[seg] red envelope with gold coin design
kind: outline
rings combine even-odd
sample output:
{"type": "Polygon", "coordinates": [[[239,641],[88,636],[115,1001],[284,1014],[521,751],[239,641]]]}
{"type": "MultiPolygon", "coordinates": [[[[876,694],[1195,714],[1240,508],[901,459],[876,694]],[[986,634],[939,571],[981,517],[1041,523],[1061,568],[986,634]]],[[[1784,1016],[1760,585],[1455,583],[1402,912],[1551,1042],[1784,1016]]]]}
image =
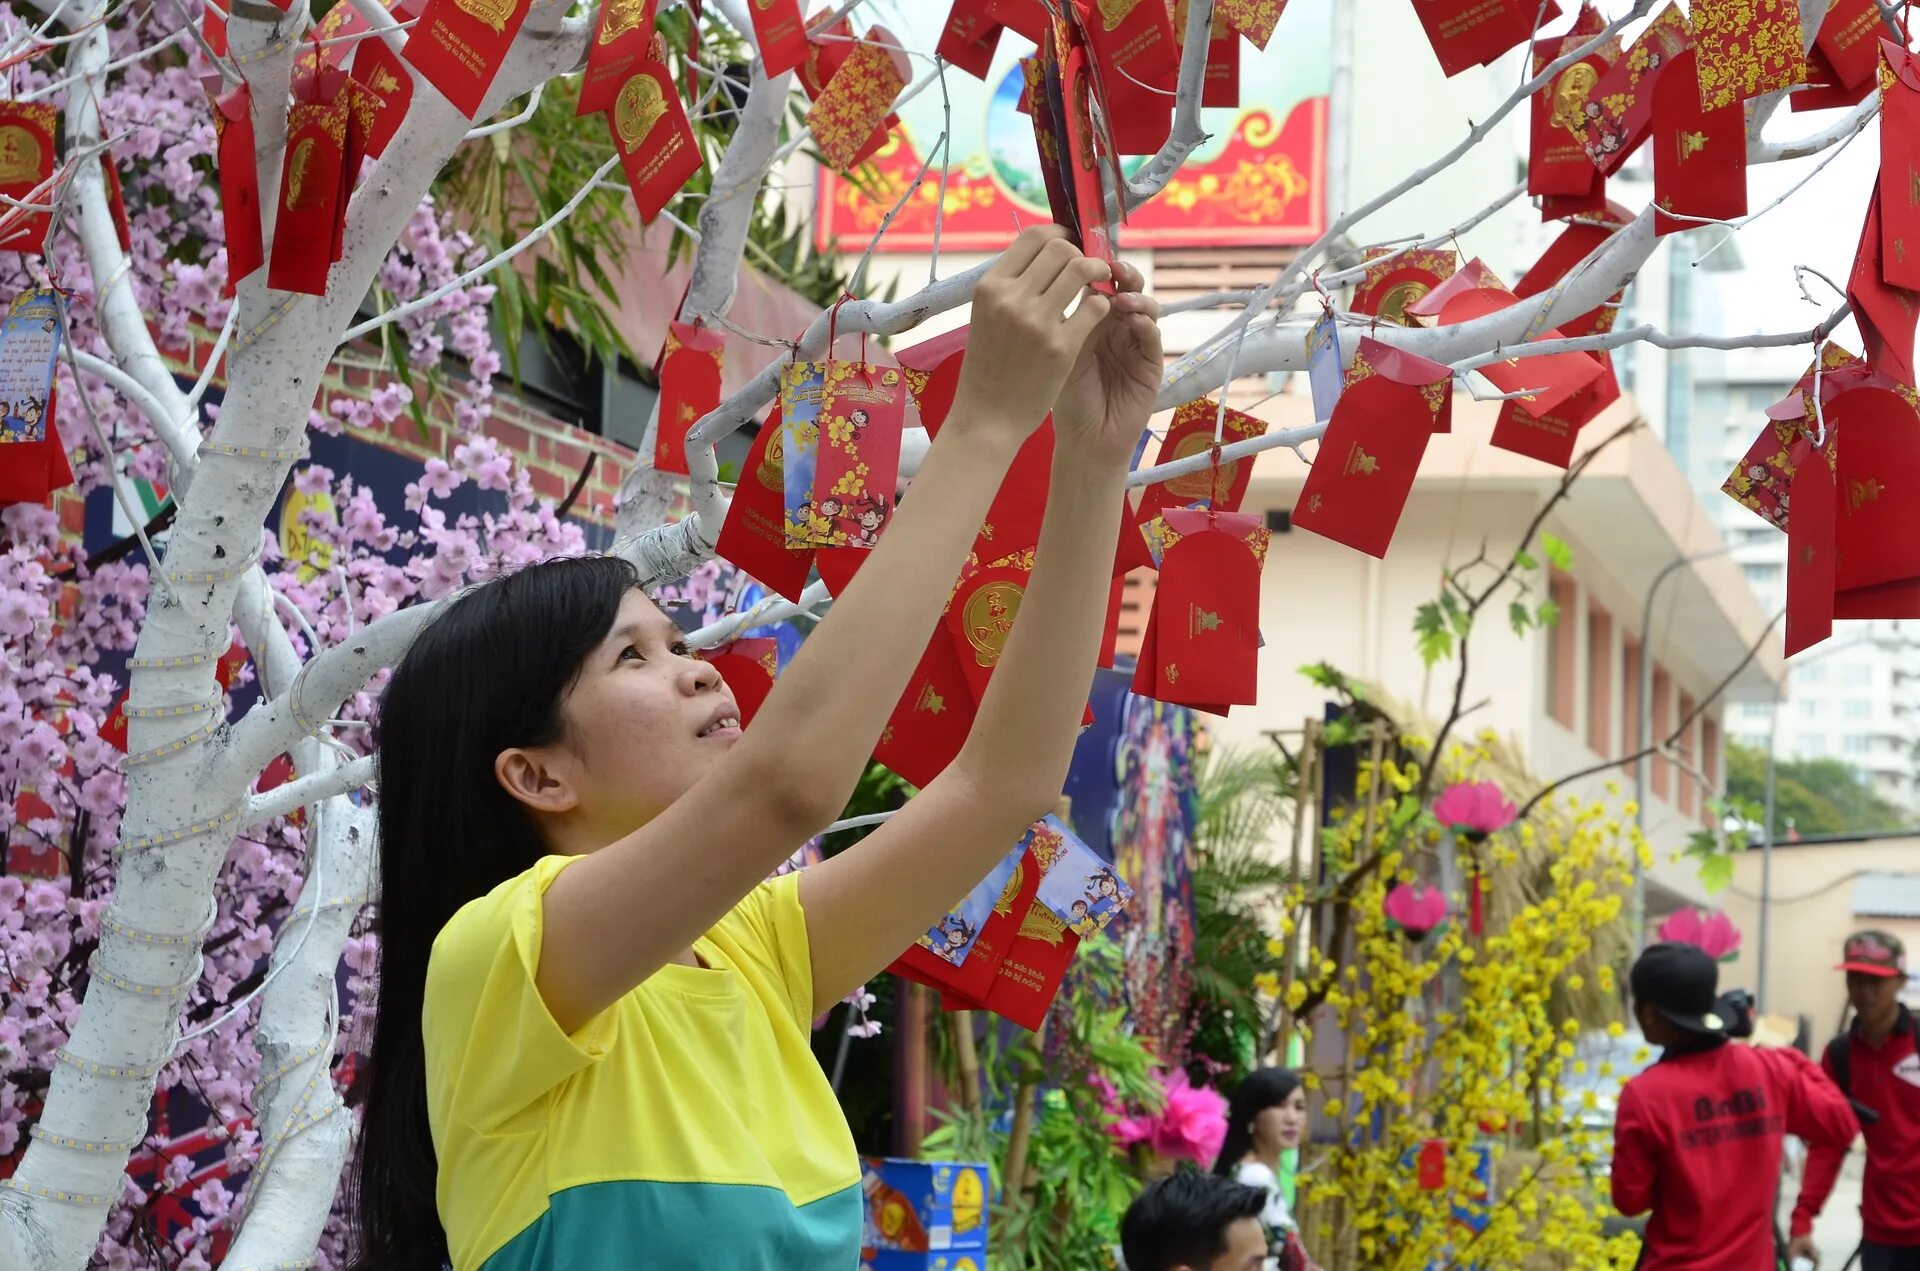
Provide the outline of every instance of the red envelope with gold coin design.
{"type": "MultiPolygon", "coordinates": [[[[55,202],[51,185],[41,188],[54,174],[55,143],[58,115],[54,105],[42,103],[8,102],[0,102],[0,194],[25,203],[45,205],[55,202]]],[[[41,253],[51,222],[51,213],[11,207],[0,209],[0,251],[41,253]]]]}
{"type": "Polygon", "coordinates": [[[703,165],[702,154],[664,59],[664,42],[656,39],[654,60],[643,62],[619,91],[606,118],[642,223],[650,223],[703,165]]]}
{"type": "Polygon", "coordinates": [[[1293,524],[1377,557],[1384,557],[1429,440],[1442,413],[1451,410],[1452,372],[1448,367],[1364,337],[1355,353],[1373,372],[1345,387],[1294,509],[1293,524]]]}
{"type": "Polygon", "coordinates": [[[1214,514],[1194,509],[1170,509],[1164,514],[1171,540],[1162,559],[1151,621],[1156,624],[1155,699],[1174,703],[1253,704],[1256,698],[1261,569],[1266,555],[1268,531],[1250,514],[1214,514]]]}
{"type": "MultiPolygon", "coordinates": [[[[1166,509],[1206,503],[1221,512],[1237,512],[1251,481],[1253,460],[1225,460],[1215,467],[1153,483],[1142,490],[1138,519],[1146,521],[1166,509]]],[[[1268,421],[1228,407],[1221,418],[1218,401],[1204,397],[1178,406],[1154,462],[1159,465],[1205,453],[1212,448],[1217,418],[1220,424],[1222,446],[1265,436],[1268,421]]]]}
{"type": "Polygon", "coordinates": [[[1003,26],[990,16],[990,0],[954,0],[934,52],[956,68],[984,81],[988,78],[1003,26]]]}
{"type": "Polygon", "coordinates": [[[892,105],[908,81],[909,70],[904,54],[886,29],[874,26],[852,50],[814,101],[806,118],[815,142],[830,166],[845,176],[857,165],[871,137],[887,117],[892,105]]]}
{"type": "Polygon", "coordinates": [[[1804,82],[1807,76],[1799,0],[1690,0],[1689,23],[1698,57],[1699,104],[1703,110],[1715,110],[1804,82]]]}
{"type": "Polygon", "coordinates": [[[659,471],[689,476],[685,447],[686,434],[699,419],[719,406],[725,347],[724,335],[703,325],[671,320],[659,371],[660,387],[654,466],[659,471]]]}
{"type": "Polygon", "coordinates": [[[1585,143],[1589,155],[1602,173],[1611,175],[1644,141],[1651,131],[1654,89],[1672,60],[1694,44],[1684,10],[1676,3],[1669,3],[1638,37],[1627,53],[1594,85],[1587,102],[1588,128],[1585,143]]]}
{"type": "MultiPolygon", "coordinates": [[[[1553,81],[1532,95],[1527,192],[1532,195],[1589,195],[1596,171],[1584,148],[1587,131],[1586,105],[1595,86],[1621,54],[1617,39],[1561,70],[1553,81]]],[[[1532,74],[1537,75],[1558,58],[1585,44],[1606,27],[1604,20],[1590,3],[1582,6],[1570,33],[1562,37],[1535,41],[1532,50],[1532,74]]]]}
{"type": "Polygon", "coordinates": [[[342,185],[350,106],[344,94],[338,94],[331,102],[296,102],[289,108],[279,207],[267,282],[274,289],[324,296],[339,222],[343,218],[342,185]]]}
{"type": "Polygon", "coordinates": [[[769,694],[778,673],[778,641],[769,637],[740,638],[704,652],[700,657],[718,671],[739,708],[742,729],[748,727],[769,694]]]}
{"type": "Polygon", "coordinates": [[[1426,249],[1399,251],[1389,248],[1368,248],[1366,252],[1366,273],[1355,289],[1349,308],[1354,313],[1374,315],[1383,321],[1405,326],[1419,325],[1409,319],[1405,307],[1420,300],[1454,274],[1458,266],[1457,255],[1451,249],[1426,249]]]}
{"type": "Polygon", "coordinates": [[[478,113],[495,76],[532,8],[532,0],[428,0],[403,49],[404,58],[461,113],[471,119],[478,113]]]}
{"type": "MultiPolygon", "coordinates": [[[[951,638],[944,628],[935,628],[907,686],[887,720],[873,758],[913,785],[924,788],[953,760],[965,742],[977,712],[972,692],[951,638]]],[[[821,553],[821,562],[843,557],[864,558],[865,554],[851,549],[839,549],[821,553]]]]}
{"type": "Polygon", "coordinates": [[[1839,503],[1836,584],[1842,591],[1920,577],[1920,505],[1907,493],[1920,488],[1920,411],[1881,376],[1849,369],[1824,378],[1833,391],[1823,407],[1828,428],[1839,432],[1836,476],[1839,503]]]}
{"type": "Polygon", "coordinates": [[[944,621],[974,702],[978,704],[999,661],[1018,614],[1031,571],[1015,564],[985,567],[964,578],[949,603],[944,621]]]}
{"type": "Polygon", "coordinates": [[[624,83],[646,62],[660,60],[653,55],[655,0],[603,0],[592,42],[588,45],[586,70],[582,76],[575,116],[583,116],[607,109],[614,104],[624,83]]]}
{"type": "Polygon", "coordinates": [[[1785,655],[1789,657],[1831,636],[1835,612],[1838,494],[1834,461],[1839,430],[1830,430],[1825,448],[1817,452],[1808,444],[1791,480],[1791,503],[1795,514],[1788,532],[1788,556],[1786,572],[1786,610],[1785,655]]]}
{"type": "Polygon", "coordinates": [[[1881,223],[1881,277],[1886,284],[1908,290],[1920,290],[1920,58],[1888,41],[1881,41],[1885,59],[1885,87],[1881,101],[1881,171],[1878,200],[1881,223]]]}
{"type": "Polygon", "coordinates": [[[1913,385],[1915,378],[1913,362],[1917,303],[1920,294],[1888,283],[1884,278],[1883,241],[1880,225],[1880,185],[1889,178],[1884,168],[1868,206],[1858,251],[1848,280],[1847,295],[1853,306],[1853,316],[1862,336],[1867,361],[1875,368],[1904,384],[1913,385]]]}
{"type": "Polygon", "coordinates": [[[1654,90],[1654,138],[1655,234],[1662,235],[1696,228],[1701,222],[1684,217],[1728,220],[1747,214],[1747,148],[1744,106],[1737,100],[1722,107],[1702,109],[1694,75],[1697,51],[1690,50],[1678,56],[1654,90]],[[1679,213],[1682,220],[1666,214],[1679,213]]]}
{"type": "Polygon", "coordinates": [[[745,458],[731,504],[716,543],[716,553],[742,569],[759,582],[788,599],[797,601],[807,582],[814,554],[809,550],[791,550],[786,547],[784,470],[781,459],[782,426],[776,410],[754,439],[745,458]]]}

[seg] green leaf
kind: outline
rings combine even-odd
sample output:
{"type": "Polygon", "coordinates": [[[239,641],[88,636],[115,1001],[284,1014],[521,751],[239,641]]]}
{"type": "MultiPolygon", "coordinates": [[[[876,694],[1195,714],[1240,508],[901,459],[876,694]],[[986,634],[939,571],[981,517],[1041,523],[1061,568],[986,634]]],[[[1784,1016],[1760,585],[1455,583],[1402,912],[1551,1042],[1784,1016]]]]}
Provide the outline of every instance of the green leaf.
{"type": "Polygon", "coordinates": [[[1556,625],[1560,611],[1559,605],[1552,600],[1542,601],[1536,612],[1536,620],[1541,627],[1550,627],[1556,625]]]}
{"type": "Polygon", "coordinates": [[[1403,829],[1419,816],[1422,809],[1420,802],[1411,795],[1406,795],[1401,798],[1396,806],[1390,821],[1390,826],[1395,832],[1403,829]]]}
{"type": "Polygon", "coordinates": [[[1417,649],[1424,663],[1429,666],[1450,655],[1454,639],[1439,603],[1430,601],[1421,605],[1416,613],[1413,626],[1417,636],[1417,649]]]}
{"type": "Polygon", "coordinates": [[[1516,552],[1513,559],[1515,564],[1522,569],[1531,570],[1539,567],[1539,560],[1523,549],[1516,552]]]}
{"type": "Polygon", "coordinates": [[[1573,563],[1573,554],[1571,548],[1562,540],[1550,534],[1543,534],[1541,538],[1542,551],[1554,568],[1563,571],[1571,570],[1573,563]]]}
{"type": "Polygon", "coordinates": [[[1512,627],[1516,635],[1523,635],[1533,622],[1533,616],[1524,604],[1518,602],[1514,602],[1509,605],[1509,616],[1512,627]]]}
{"type": "Polygon", "coordinates": [[[1699,867],[1699,878],[1704,889],[1710,894],[1717,893],[1730,885],[1734,876],[1734,860],[1731,854],[1717,854],[1702,861],[1699,867]]]}
{"type": "Polygon", "coordinates": [[[1343,714],[1328,722],[1324,731],[1325,743],[1330,746],[1352,745],[1358,738],[1358,725],[1350,715],[1343,714]]]}

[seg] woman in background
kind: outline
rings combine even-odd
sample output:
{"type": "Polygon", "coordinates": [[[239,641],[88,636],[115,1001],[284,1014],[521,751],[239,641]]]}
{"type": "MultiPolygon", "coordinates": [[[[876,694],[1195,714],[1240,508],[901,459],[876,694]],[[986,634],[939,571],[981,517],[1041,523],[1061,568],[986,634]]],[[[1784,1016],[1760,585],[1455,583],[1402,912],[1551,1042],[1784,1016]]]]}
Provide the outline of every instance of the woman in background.
{"type": "Polygon", "coordinates": [[[1265,1190],[1268,1200],[1261,1217],[1270,1234],[1276,1256],[1269,1263],[1279,1271],[1319,1271],[1305,1250],[1279,1184],[1280,1154],[1298,1147],[1303,1138],[1307,1122],[1306,1094],[1299,1075],[1288,1069],[1269,1067],[1253,1071],[1235,1090],[1229,1103],[1227,1134],[1214,1166],[1214,1173],[1265,1190]]]}

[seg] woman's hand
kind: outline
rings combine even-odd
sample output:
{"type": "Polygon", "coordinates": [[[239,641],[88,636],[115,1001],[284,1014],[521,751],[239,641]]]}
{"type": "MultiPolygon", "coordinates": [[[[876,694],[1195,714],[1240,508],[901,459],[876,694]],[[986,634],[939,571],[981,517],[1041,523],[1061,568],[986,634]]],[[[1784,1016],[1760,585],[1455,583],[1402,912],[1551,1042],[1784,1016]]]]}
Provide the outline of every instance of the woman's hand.
{"type": "Polygon", "coordinates": [[[1143,278],[1135,267],[1122,262],[1115,280],[1118,290],[1107,315],[1084,346],[1053,407],[1058,442],[1087,459],[1128,462],[1152,412],[1164,370],[1156,300],[1142,292],[1143,278]]]}
{"type": "Polygon", "coordinates": [[[1112,308],[1107,298],[1085,290],[1110,275],[1106,263],[1082,255],[1059,226],[1049,225],[1024,230],[980,282],[975,293],[968,346],[949,426],[967,432],[1012,428],[1015,442],[1023,441],[1036,429],[1083,355],[1089,340],[1112,308]],[[1066,316],[1077,297],[1079,306],[1066,316]]]}

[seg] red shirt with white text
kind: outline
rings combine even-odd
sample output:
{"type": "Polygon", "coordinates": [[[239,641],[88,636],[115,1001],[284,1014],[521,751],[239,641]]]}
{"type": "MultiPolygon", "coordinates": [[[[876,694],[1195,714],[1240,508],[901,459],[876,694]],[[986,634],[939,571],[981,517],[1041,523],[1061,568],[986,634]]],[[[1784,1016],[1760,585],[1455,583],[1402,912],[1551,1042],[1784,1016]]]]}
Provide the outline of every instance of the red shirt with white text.
{"type": "MultiPolygon", "coordinates": [[[[1871,1242],[1896,1246],[1920,1245],[1920,1055],[1915,1052],[1912,1024],[1904,1006],[1894,1030],[1878,1047],[1851,1033],[1838,1044],[1852,1046],[1848,1064],[1852,1098],[1880,1115],[1875,1123],[1861,1127],[1867,1145],[1861,1208],[1863,1236],[1871,1242]]],[[[1793,1212],[1790,1235],[1807,1234],[1830,1194],[1844,1158],[1847,1144],[1810,1149],[1799,1197],[1793,1212]]],[[[1833,1065],[1823,1058],[1823,1064],[1831,1075],[1833,1065]]]]}

